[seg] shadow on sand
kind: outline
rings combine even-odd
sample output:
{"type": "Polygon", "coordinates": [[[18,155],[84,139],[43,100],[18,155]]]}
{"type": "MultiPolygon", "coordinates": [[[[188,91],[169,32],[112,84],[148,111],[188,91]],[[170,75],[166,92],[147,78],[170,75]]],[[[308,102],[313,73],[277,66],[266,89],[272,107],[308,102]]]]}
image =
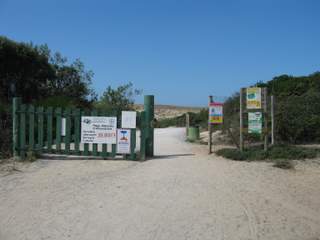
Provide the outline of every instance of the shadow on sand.
{"type": "Polygon", "coordinates": [[[180,157],[190,156],[194,156],[196,154],[170,154],[166,155],[157,155],[151,158],[150,158],[146,160],[151,160],[166,159],[170,159],[180,157]]]}
{"type": "MultiPolygon", "coordinates": [[[[42,154],[40,157],[40,159],[45,160],[65,160],[63,161],[70,160],[77,160],[75,161],[84,160],[100,160],[119,161],[131,161],[133,160],[125,159],[124,159],[120,156],[116,156],[116,158],[110,158],[112,157],[106,158],[104,158],[100,156],[85,156],[71,155],[51,154],[42,154]]],[[[190,156],[194,156],[196,154],[170,154],[166,155],[157,155],[150,158],[147,158],[146,161],[155,160],[166,159],[170,159],[180,157],[190,156]]],[[[137,161],[142,161],[138,159],[137,159],[137,161]]]]}

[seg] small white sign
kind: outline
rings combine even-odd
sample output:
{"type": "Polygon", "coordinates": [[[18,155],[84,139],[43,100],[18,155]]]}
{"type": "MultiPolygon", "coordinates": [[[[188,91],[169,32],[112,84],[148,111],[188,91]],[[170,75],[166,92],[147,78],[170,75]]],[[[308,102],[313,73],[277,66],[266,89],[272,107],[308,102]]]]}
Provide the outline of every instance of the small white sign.
{"type": "Polygon", "coordinates": [[[122,111],[122,128],[127,128],[132,129],[136,128],[136,112],[134,111],[122,111]]]}
{"type": "Polygon", "coordinates": [[[100,117],[85,116],[81,117],[81,142],[84,143],[107,144],[116,144],[117,142],[116,136],[117,132],[117,118],[115,117],[100,117]]]}
{"type": "Polygon", "coordinates": [[[131,134],[131,130],[127,129],[118,129],[117,132],[117,153],[122,154],[128,154],[130,153],[130,149],[131,141],[130,142],[131,134]]]}
{"type": "Polygon", "coordinates": [[[262,132],[262,113],[260,112],[249,112],[248,115],[248,133],[252,133],[261,134],[262,132]]]}
{"type": "Polygon", "coordinates": [[[66,136],[66,118],[61,118],[61,136],[66,136]]]}

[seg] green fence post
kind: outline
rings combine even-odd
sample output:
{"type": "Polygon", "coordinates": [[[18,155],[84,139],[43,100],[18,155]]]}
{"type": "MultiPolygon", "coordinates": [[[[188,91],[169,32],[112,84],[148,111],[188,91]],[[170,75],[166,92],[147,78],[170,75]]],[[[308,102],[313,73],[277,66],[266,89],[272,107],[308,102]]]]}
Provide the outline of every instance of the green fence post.
{"type": "Polygon", "coordinates": [[[52,135],[53,127],[52,129],[53,123],[53,109],[52,107],[48,107],[46,112],[47,116],[47,151],[50,152],[52,151],[52,135]]]}
{"type": "Polygon", "coordinates": [[[12,115],[13,119],[13,154],[14,158],[20,157],[19,156],[19,116],[18,112],[20,109],[21,102],[21,98],[16,97],[14,98],[13,99],[12,115]]]}
{"type": "Polygon", "coordinates": [[[101,155],[105,160],[108,156],[107,149],[107,144],[102,144],[102,151],[101,155]]]}
{"type": "Polygon", "coordinates": [[[76,109],[74,110],[74,114],[75,118],[74,116],[75,132],[75,140],[74,138],[75,149],[74,149],[76,154],[79,154],[80,152],[80,132],[81,128],[80,124],[81,120],[81,114],[80,109],[76,109]]]}
{"type": "MultiPolygon", "coordinates": [[[[97,156],[98,154],[98,149],[97,151],[98,147],[98,144],[92,144],[92,154],[93,156],[97,156]]],[[[98,114],[97,110],[93,110],[91,113],[91,116],[98,116],[98,114]]]]}
{"type": "Polygon", "coordinates": [[[71,134],[71,109],[69,108],[68,107],[65,111],[65,115],[64,113],[66,120],[66,128],[65,145],[65,154],[70,154],[70,150],[71,134]]]}
{"type": "Polygon", "coordinates": [[[61,108],[57,108],[55,111],[56,121],[56,137],[55,135],[56,142],[55,140],[56,148],[56,152],[60,152],[61,150],[61,137],[62,121],[62,110],[61,108]]]}
{"type": "Polygon", "coordinates": [[[153,157],[154,155],[154,130],[153,126],[154,116],[154,96],[152,95],[146,95],[144,98],[144,107],[145,113],[146,129],[147,133],[146,148],[146,156],[149,157],[153,157]]]}
{"type": "Polygon", "coordinates": [[[117,145],[116,144],[112,144],[112,148],[111,157],[114,158],[116,157],[117,153],[117,145]]]}
{"type": "Polygon", "coordinates": [[[27,110],[26,105],[21,105],[20,108],[20,155],[21,159],[24,159],[26,155],[26,108],[27,110]]]}
{"type": "MultiPolygon", "coordinates": [[[[88,156],[89,154],[89,144],[87,143],[82,144],[84,145],[83,148],[83,153],[81,153],[85,156],[88,156]]],[[[83,116],[88,116],[87,112],[86,111],[82,111],[81,114],[83,116]]]]}
{"type": "Polygon", "coordinates": [[[29,127],[29,136],[28,145],[29,151],[34,151],[35,143],[34,137],[35,123],[35,109],[33,105],[30,105],[28,110],[29,114],[29,124],[28,129],[29,127]]]}
{"type": "Polygon", "coordinates": [[[146,126],[145,113],[143,110],[140,115],[140,129],[141,133],[140,138],[140,156],[141,160],[145,160],[146,158],[146,137],[147,139],[146,132],[146,126]]]}
{"type": "MultiPolygon", "coordinates": [[[[102,144],[102,151],[101,155],[105,160],[108,156],[107,147],[107,144],[102,144]]],[[[107,112],[103,112],[103,116],[107,116],[109,114],[107,112]]]]}
{"type": "Polygon", "coordinates": [[[38,129],[38,151],[41,153],[43,149],[43,141],[44,133],[43,135],[44,125],[44,115],[43,117],[44,112],[44,108],[42,107],[38,107],[37,109],[37,113],[38,129]]]}
{"type": "Polygon", "coordinates": [[[136,160],[135,147],[136,149],[136,129],[131,129],[131,133],[130,140],[131,143],[130,148],[130,160],[136,160]]]}

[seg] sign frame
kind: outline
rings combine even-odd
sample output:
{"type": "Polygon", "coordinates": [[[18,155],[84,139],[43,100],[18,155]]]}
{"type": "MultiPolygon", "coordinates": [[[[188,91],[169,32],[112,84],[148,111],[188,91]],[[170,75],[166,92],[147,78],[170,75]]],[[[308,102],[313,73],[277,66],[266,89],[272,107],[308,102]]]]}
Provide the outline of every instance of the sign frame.
{"type": "Polygon", "coordinates": [[[117,129],[117,153],[120,154],[130,154],[131,152],[131,134],[131,129],[127,129],[121,128],[119,129],[117,129]]]}
{"type": "Polygon", "coordinates": [[[209,104],[209,124],[223,124],[223,103],[213,102],[209,104]]]}
{"type": "Polygon", "coordinates": [[[98,144],[116,144],[117,142],[117,117],[90,116],[82,116],[81,119],[81,143],[98,144]]]}
{"type": "Polygon", "coordinates": [[[262,134],[263,116],[262,112],[248,112],[248,133],[251,134],[262,134]]]}
{"type": "Polygon", "coordinates": [[[246,88],[246,105],[247,109],[261,109],[262,107],[262,89],[259,87],[248,87],[250,88],[246,88]]]}

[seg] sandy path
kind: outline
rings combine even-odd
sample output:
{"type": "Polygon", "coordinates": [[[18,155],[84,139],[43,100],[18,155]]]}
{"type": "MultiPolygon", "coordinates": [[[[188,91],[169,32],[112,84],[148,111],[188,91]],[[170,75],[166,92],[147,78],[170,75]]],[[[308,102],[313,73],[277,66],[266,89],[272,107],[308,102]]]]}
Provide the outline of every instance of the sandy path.
{"type": "Polygon", "coordinates": [[[274,168],[269,163],[249,163],[230,161],[212,156],[208,158],[204,147],[183,143],[184,129],[163,129],[156,131],[156,154],[160,157],[144,162],[116,161],[52,161],[42,160],[32,164],[22,172],[0,178],[0,240],[32,240],[49,239],[98,240],[103,239],[118,240],[189,239],[193,240],[234,239],[278,239],[303,240],[320,239],[320,167],[316,164],[299,164],[296,171],[287,171],[274,168]]]}

